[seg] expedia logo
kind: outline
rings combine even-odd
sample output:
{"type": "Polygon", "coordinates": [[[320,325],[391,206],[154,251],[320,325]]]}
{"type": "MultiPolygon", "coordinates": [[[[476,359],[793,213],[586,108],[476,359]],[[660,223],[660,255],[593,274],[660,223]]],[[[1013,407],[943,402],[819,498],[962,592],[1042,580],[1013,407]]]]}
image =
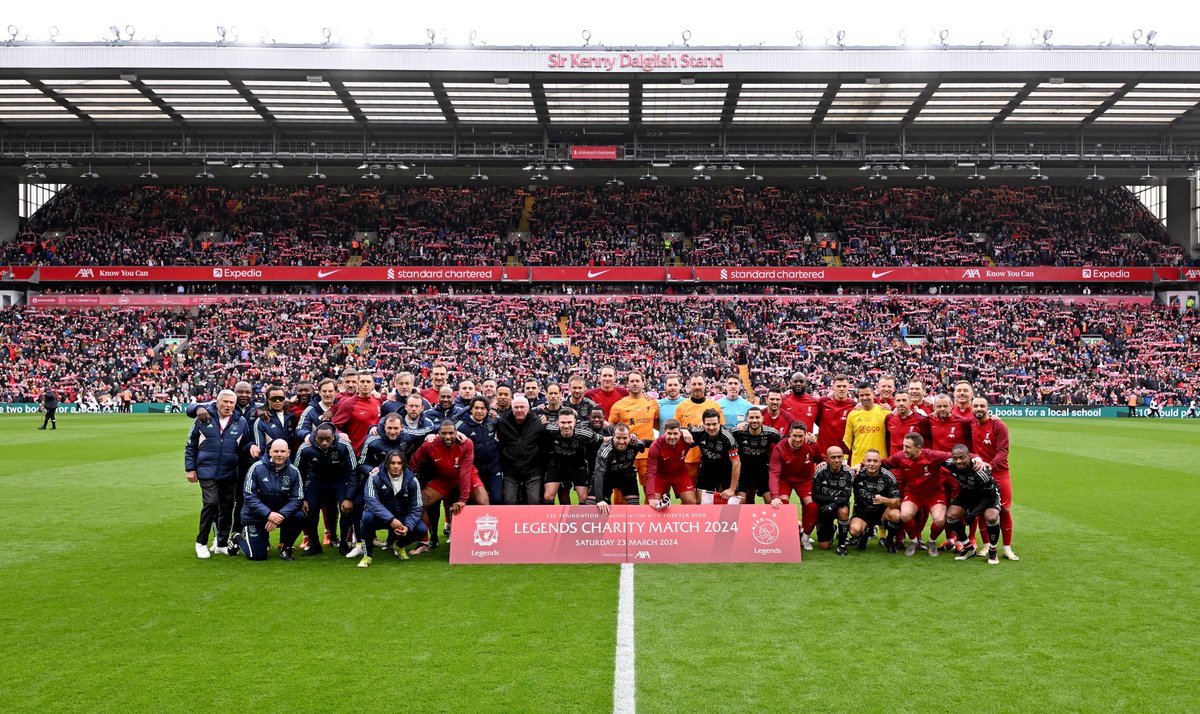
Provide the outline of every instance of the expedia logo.
{"type": "Polygon", "coordinates": [[[217,267],[213,269],[213,277],[216,279],[232,279],[261,278],[263,274],[262,270],[254,268],[225,268],[217,267]]]}
{"type": "Polygon", "coordinates": [[[1131,272],[1128,270],[1111,270],[1089,269],[1086,268],[1082,270],[1082,279],[1089,279],[1103,280],[1110,279],[1127,279],[1131,277],[1131,272]]]}

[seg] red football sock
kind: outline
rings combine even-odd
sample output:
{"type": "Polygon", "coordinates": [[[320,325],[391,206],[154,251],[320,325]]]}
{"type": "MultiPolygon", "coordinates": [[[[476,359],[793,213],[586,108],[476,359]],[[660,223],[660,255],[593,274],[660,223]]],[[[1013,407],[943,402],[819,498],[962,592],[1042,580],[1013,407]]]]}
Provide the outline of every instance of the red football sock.
{"type": "Polygon", "coordinates": [[[811,535],[817,523],[818,519],[819,508],[817,503],[815,501],[802,505],[802,526],[804,533],[811,535]]]}
{"type": "Polygon", "coordinates": [[[904,531],[908,536],[910,540],[915,540],[921,535],[921,528],[916,519],[915,518],[907,522],[904,526],[904,531]]]}
{"type": "Polygon", "coordinates": [[[1003,542],[1004,546],[1011,546],[1012,540],[1013,522],[1010,510],[1005,509],[1000,512],[1000,523],[1003,542]]]}

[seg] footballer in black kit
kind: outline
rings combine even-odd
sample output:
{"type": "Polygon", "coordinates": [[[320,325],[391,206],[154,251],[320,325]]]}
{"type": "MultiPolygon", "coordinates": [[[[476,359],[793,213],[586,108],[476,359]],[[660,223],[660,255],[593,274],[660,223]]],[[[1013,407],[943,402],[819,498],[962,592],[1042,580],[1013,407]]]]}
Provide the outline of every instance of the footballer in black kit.
{"type": "Polygon", "coordinates": [[[611,504],[614,488],[619,489],[627,504],[635,505],[639,503],[638,475],[635,465],[635,458],[648,447],[639,439],[631,435],[627,424],[616,424],[612,440],[601,444],[597,453],[588,496],[585,503],[590,504],[602,503],[611,504]]]}
{"type": "Polygon", "coordinates": [[[845,457],[840,448],[835,446],[828,449],[825,462],[818,464],[814,472],[812,495],[814,501],[818,506],[817,539],[819,548],[828,549],[833,541],[835,519],[837,522],[837,534],[839,550],[845,545],[849,524],[849,506],[852,493],[854,475],[845,464],[845,457]]]}
{"type": "Polygon", "coordinates": [[[575,414],[568,409],[559,413],[557,422],[547,423],[543,446],[547,464],[543,496],[543,505],[552,505],[561,488],[575,488],[581,502],[587,498],[591,476],[589,459],[591,447],[600,443],[604,439],[584,424],[577,423],[575,414]]]}
{"type": "MultiPolygon", "coordinates": [[[[891,471],[881,466],[882,460],[879,450],[870,449],[865,454],[862,466],[853,483],[854,508],[851,515],[848,544],[864,550],[874,528],[881,525],[887,529],[888,535],[884,543],[890,552],[895,552],[895,537],[899,531],[901,523],[899,509],[901,494],[897,478],[891,471]]],[[[839,546],[838,555],[846,555],[846,546],[839,546]]]]}
{"type": "Polygon", "coordinates": [[[947,510],[946,528],[957,536],[959,543],[968,543],[956,555],[956,560],[966,560],[975,554],[975,548],[967,541],[965,524],[983,515],[989,538],[988,563],[994,565],[1000,564],[996,546],[1000,533],[1001,496],[998,484],[988,469],[975,468],[968,448],[963,443],[953,447],[951,458],[943,462],[943,466],[959,484],[959,492],[947,510]]]}
{"type": "Polygon", "coordinates": [[[762,412],[759,407],[750,407],[746,414],[746,422],[733,429],[732,433],[737,443],[742,466],[738,490],[743,496],[746,503],[754,503],[756,494],[766,502],[770,500],[769,475],[770,455],[773,448],[782,440],[783,436],[779,431],[771,427],[763,425],[762,412]]]}
{"type": "Polygon", "coordinates": [[[702,415],[703,427],[684,430],[685,440],[700,448],[700,461],[696,485],[697,489],[720,494],[727,499],[738,491],[741,469],[738,444],[731,431],[720,424],[720,413],[715,409],[709,408],[702,415]]]}

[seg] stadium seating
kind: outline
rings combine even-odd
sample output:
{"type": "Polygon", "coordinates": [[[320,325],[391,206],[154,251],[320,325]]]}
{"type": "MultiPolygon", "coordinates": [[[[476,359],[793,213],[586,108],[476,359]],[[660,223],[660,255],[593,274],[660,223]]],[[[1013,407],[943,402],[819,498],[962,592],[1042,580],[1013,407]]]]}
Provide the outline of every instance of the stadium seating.
{"type": "Polygon", "coordinates": [[[780,188],[637,186],[621,187],[543,187],[534,194],[528,215],[524,210],[529,194],[518,187],[422,187],[262,186],[68,187],[24,225],[17,241],[0,249],[0,262],[17,264],[150,265],[162,264],[235,265],[495,265],[507,262],[525,265],[937,265],[1181,265],[1186,259],[1147,209],[1126,189],[1003,185],[967,188],[920,187],[780,188]]]}
{"type": "Polygon", "coordinates": [[[34,396],[52,380],[71,402],[80,393],[101,394],[128,387],[139,401],[185,401],[246,378],[261,384],[327,376],[340,366],[368,364],[389,375],[398,369],[426,370],[435,359],[448,363],[453,375],[562,379],[577,371],[593,375],[601,364],[645,368],[652,386],[668,371],[701,372],[713,379],[736,371],[737,355],[746,354],[753,382],[761,389],[800,369],[823,383],[840,370],[867,380],[887,371],[903,378],[918,377],[943,390],[959,377],[975,382],[983,394],[997,402],[1123,404],[1131,391],[1180,399],[1200,392],[1200,314],[1181,315],[1160,305],[1070,304],[1041,298],[1003,300],[897,297],[852,300],[756,298],[702,299],[670,297],[570,298],[480,295],[391,298],[319,296],[233,299],[190,312],[168,309],[41,309],[24,306],[0,312],[0,402],[34,396]],[[168,337],[187,338],[175,345],[168,337]]]}

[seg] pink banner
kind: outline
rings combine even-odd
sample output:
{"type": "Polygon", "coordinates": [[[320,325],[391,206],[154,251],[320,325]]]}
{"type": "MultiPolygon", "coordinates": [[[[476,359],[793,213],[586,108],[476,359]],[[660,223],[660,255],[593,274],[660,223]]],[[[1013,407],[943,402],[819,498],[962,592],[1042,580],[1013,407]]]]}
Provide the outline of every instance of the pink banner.
{"type": "Polygon", "coordinates": [[[727,266],[723,267],[671,268],[669,273],[672,280],[696,280],[700,282],[767,282],[774,283],[797,282],[838,283],[859,282],[897,283],[920,282],[957,283],[990,282],[1151,282],[1154,278],[1154,268],[1148,267],[915,267],[748,267],[727,266]]]}
{"type": "Polygon", "coordinates": [[[499,266],[414,266],[410,267],[364,266],[166,266],[140,267],[93,266],[45,266],[40,269],[40,281],[51,282],[288,282],[294,283],[317,282],[452,282],[499,281],[502,270],[499,266]]]}
{"type": "MultiPolygon", "coordinates": [[[[608,266],[407,266],[151,266],[42,266],[36,274],[40,282],[236,282],[251,283],[274,282],[303,283],[392,282],[498,282],[502,280],[544,282],[631,282],[768,283],[778,284],[797,283],[986,283],[1007,282],[1150,283],[1157,277],[1166,280],[1200,280],[1200,268],[1102,267],[1040,267],[1018,268],[975,267],[786,267],[716,266],[710,267],[608,266]]],[[[31,266],[13,266],[5,270],[17,281],[30,281],[35,274],[31,266]]]]}
{"type": "Polygon", "coordinates": [[[451,543],[450,561],[461,564],[530,563],[589,563],[800,562],[801,556],[796,505],[790,505],[777,509],[762,505],[674,505],[660,512],[648,506],[613,506],[606,517],[594,506],[467,506],[455,519],[455,533],[451,543]]]}

